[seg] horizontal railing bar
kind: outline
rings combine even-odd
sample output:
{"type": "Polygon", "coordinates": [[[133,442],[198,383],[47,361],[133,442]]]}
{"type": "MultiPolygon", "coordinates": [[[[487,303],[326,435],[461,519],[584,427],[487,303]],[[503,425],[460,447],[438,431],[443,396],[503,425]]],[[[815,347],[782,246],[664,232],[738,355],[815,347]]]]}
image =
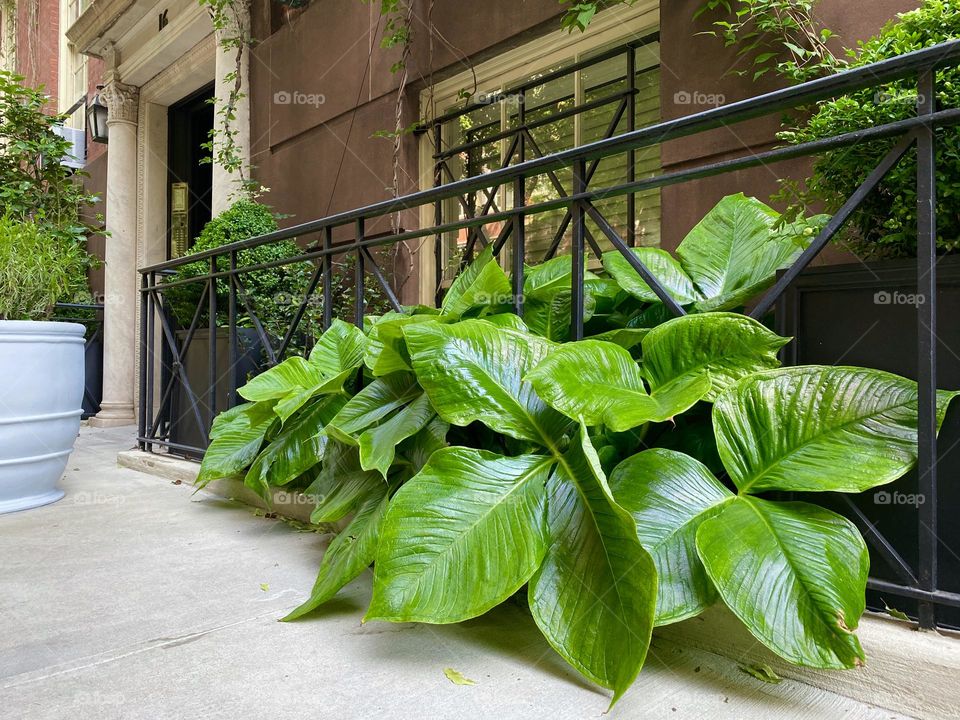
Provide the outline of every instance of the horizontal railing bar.
{"type": "MultiPolygon", "coordinates": [[[[525,206],[524,215],[532,215],[570,206],[573,202],[587,200],[602,200],[645,190],[677,184],[688,180],[699,179],[764,164],[772,164],[815,154],[863,142],[889,138],[901,135],[929,121],[939,126],[960,124],[960,108],[940,111],[924,118],[914,117],[888,124],[822,139],[672,172],[574,195],[556,198],[525,206]]],[[[353,241],[332,246],[328,251],[319,249],[296,256],[245,267],[237,268],[236,273],[250,272],[343,254],[364,247],[373,247],[461,229],[466,229],[509,219],[516,214],[514,210],[499,212],[413,230],[367,238],[360,245],[353,241]]],[[[199,275],[190,278],[151,285],[141,290],[162,289],[204,280],[211,276],[199,275]]],[[[189,257],[198,259],[211,254],[227,254],[235,249],[235,243],[189,257]]],[[[141,269],[142,273],[162,271],[164,267],[153,266],[141,269]]],[[[232,271],[223,271],[211,277],[227,277],[232,271]]]]}
{"type": "MultiPolygon", "coordinates": [[[[503,95],[517,94],[545,84],[596,64],[633,51],[640,47],[660,41],[660,33],[658,29],[638,39],[578,62],[570,64],[552,72],[496,92],[503,95]]],[[[481,108],[488,106],[488,103],[475,103],[453,110],[429,121],[430,125],[445,123],[481,108]]]]}
{"type": "Polygon", "coordinates": [[[941,590],[925,590],[915,587],[901,585],[887,581],[870,578],[867,583],[868,588],[875,591],[888,593],[902,597],[923,601],[927,601],[960,608],[960,594],[941,590]]]}
{"type": "Polygon", "coordinates": [[[196,453],[201,455],[205,453],[205,448],[203,448],[177,443],[167,440],[145,436],[137,436],[138,442],[151,445],[157,445],[186,452],[196,453]]]}
{"type": "Polygon", "coordinates": [[[73,303],[65,303],[59,302],[54,305],[55,308],[68,309],[87,309],[100,311],[105,309],[105,305],[101,304],[73,303]]]}
{"type": "Polygon", "coordinates": [[[716,128],[724,124],[742,122],[805,103],[823,99],[901,79],[926,68],[939,67],[952,60],[960,60],[960,40],[955,40],[894,58],[714,108],[542,157],[535,158],[484,174],[321,218],[267,234],[143,268],[142,272],[175,267],[211,257],[226,251],[237,250],[317,232],[327,226],[339,226],[365,219],[416,208],[429,203],[465,194],[481,188],[504,184],[520,176],[531,177],[556,168],[568,166],[578,160],[607,156],[716,128]]]}

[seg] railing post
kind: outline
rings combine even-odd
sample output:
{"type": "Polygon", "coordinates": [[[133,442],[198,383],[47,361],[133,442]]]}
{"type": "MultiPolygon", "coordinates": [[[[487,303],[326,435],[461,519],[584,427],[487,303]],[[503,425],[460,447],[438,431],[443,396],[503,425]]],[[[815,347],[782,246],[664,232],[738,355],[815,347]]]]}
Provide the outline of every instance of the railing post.
{"type": "Polygon", "coordinates": [[[524,272],[525,250],[525,216],[523,209],[525,202],[525,180],[522,175],[515,179],[514,196],[514,208],[519,211],[513,217],[514,231],[512,266],[512,283],[513,307],[516,314],[522,318],[524,311],[524,272]]]}
{"type": "MultiPolygon", "coordinates": [[[[438,232],[435,236],[434,254],[435,266],[435,279],[434,303],[438,308],[441,303],[441,294],[444,276],[443,255],[443,234],[438,232]]],[[[442,123],[434,123],[434,152],[437,156],[442,150],[442,123]]],[[[434,220],[435,226],[440,226],[443,222],[443,201],[439,199],[434,202],[434,220]]],[[[442,183],[442,160],[438,159],[435,163],[434,170],[434,187],[439,187],[442,183]]]]}
{"type": "MultiPolygon", "coordinates": [[[[627,132],[633,132],[636,128],[636,48],[632,45],[627,48],[627,67],[629,100],[628,105],[627,132]]],[[[633,248],[636,244],[636,222],[635,193],[631,192],[626,196],[627,245],[633,248]]],[[[633,183],[636,178],[636,150],[632,148],[627,152],[627,183],[633,183]]]]}
{"type": "MultiPolygon", "coordinates": [[[[571,286],[571,340],[581,340],[583,336],[584,284],[584,241],[586,230],[586,218],[583,206],[580,201],[575,201],[571,207],[572,215],[573,240],[571,254],[572,269],[571,286]]],[[[577,196],[586,191],[586,162],[582,157],[575,161],[573,168],[573,178],[572,195],[577,196]]]]}
{"type": "Polygon", "coordinates": [[[211,276],[209,280],[208,307],[209,316],[208,325],[208,348],[209,352],[208,361],[208,400],[209,408],[207,428],[200,427],[200,431],[209,439],[209,432],[212,427],[213,421],[217,411],[216,394],[217,368],[217,296],[217,278],[212,277],[217,271],[217,254],[210,257],[210,270],[211,276]]]}
{"type": "Polygon", "coordinates": [[[333,280],[332,263],[332,226],[326,226],[323,230],[323,246],[324,254],[322,258],[323,272],[323,280],[322,299],[323,303],[322,318],[322,328],[325,332],[332,323],[332,284],[333,280]]]}
{"type": "Polygon", "coordinates": [[[147,286],[147,274],[141,274],[140,301],[140,319],[139,328],[140,336],[139,351],[140,355],[139,370],[138,424],[138,446],[140,450],[146,450],[144,439],[147,435],[147,415],[146,398],[148,390],[147,383],[148,344],[149,340],[147,332],[149,294],[144,290],[147,286]]]}
{"type": "Polygon", "coordinates": [[[365,237],[365,233],[364,220],[361,218],[356,221],[356,242],[358,246],[356,253],[354,306],[355,312],[355,325],[362,330],[363,329],[365,309],[365,269],[364,254],[360,245],[363,241],[365,237]]]}
{"type": "Polygon", "coordinates": [[[230,275],[228,279],[229,294],[228,309],[228,325],[229,367],[227,408],[231,408],[236,405],[236,394],[237,388],[236,371],[239,360],[237,324],[236,286],[234,280],[237,268],[237,252],[233,249],[229,255],[229,265],[230,275]]]}
{"type": "MultiPolygon", "coordinates": [[[[149,291],[143,300],[148,304],[146,333],[147,343],[146,387],[147,387],[144,403],[146,407],[146,428],[145,437],[151,438],[155,436],[154,417],[154,397],[155,379],[154,375],[157,362],[155,355],[156,322],[157,304],[155,297],[155,291],[149,291]]],[[[156,282],[156,273],[152,272],[144,275],[144,281],[147,286],[154,286],[156,282]]],[[[145,450],[152,451],[152,444],[147,442],[145,450]]]]}
{"type": "MultiPolygon", "coordinates": [[[[919,581],[922,589],[932,591],[938,588],[938,503],[936,413],[937,364],[936,200],[935,155],[935,129],[931,123],[926,123],[917,130],[917,283],[918,373],[918,477],[919,491],[924,499],[918,509],[919,537],[919,581]]],[[[918,79],[918,112],[920,116],[932,114],[935,110],[936,94],[935,71],[931,68],[920,72],[918,79]]],[[[929,629],[936,627],[935,604],[928,602],[919,602],[919,626],[929,629]]]]}
{"type": "MultiPolygon", "coordinates": [[[[513,307],[516,314],[522,318],[524,310],[524,267],[526,250],[525,245],[525,215],[522,209],[525,205],[525,177],[522,173],[516,177],[514,185],[514,208],[520,211],[513,216],[513,228],[514,234],[512,268],[512,283],[513,307]]],[[[521,89],[518,94],[518,138],[517,142],[520,164],[525,160],[526,115],[525,110],[525,90],[521,89]]]]}

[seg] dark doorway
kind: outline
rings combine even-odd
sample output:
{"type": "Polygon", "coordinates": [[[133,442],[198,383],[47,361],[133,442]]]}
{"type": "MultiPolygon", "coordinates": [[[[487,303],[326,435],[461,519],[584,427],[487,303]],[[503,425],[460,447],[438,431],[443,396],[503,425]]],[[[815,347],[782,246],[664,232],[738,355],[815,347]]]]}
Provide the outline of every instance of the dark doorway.
{"type": "Polygon", "coordinates": [[[202,145],[209,141],[209,135],[214,125],[213,88],[211,84],[168,108],[168,231],[167,256],[173,257],[192,245],[194,240],[211,217],[212,187],[212,165],[201,161],[210,154],[202,145]]]}

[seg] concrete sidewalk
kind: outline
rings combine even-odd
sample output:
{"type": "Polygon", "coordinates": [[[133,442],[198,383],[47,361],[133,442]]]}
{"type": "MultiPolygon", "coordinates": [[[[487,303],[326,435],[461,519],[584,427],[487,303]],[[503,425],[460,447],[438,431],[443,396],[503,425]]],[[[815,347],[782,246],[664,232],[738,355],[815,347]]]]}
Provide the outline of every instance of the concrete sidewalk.
{"type": "MultiPolygon", "coordinates": [[[[459,718],[601,718],[610,696],[579,677],[549,648],[524,610],[509,603],[481,618],[455,626],[359,624],[369,593],[369,574],[346,588],[327,610],[297,624],[275,621],[307,596],[327,539],[254,514],[250,508],[115,465],[116,452],[133,447],[133,431],[84,428],[62,484],[68,495],[55,505],[0,517],[0,615],[0,716],[25,719],[308,718],[459,718]],[[455,685],[444,676],[449,667],[477,682],[472,686],[455,685]]],[[[732,660],[655,640],[647,664],[634,686],[607,718],[792,718],[891,718],[904,717],[788,680],[772,686],[742,673],[732,660]]]]}

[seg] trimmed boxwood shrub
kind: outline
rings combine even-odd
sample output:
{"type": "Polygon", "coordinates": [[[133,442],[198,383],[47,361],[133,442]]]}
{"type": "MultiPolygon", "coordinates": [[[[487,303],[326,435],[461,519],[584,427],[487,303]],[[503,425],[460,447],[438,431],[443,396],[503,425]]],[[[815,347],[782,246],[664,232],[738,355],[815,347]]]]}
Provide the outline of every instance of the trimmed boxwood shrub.
{"type": "MultiPolygon", "coordinates": [[[[853,231],[849,237],[850,247],[863,258],[913,256],[916,251],[916,152],[912,149],[888,175],[852,218],[853,231]]],[[[800,127],[781,134],[782,138],[798,143],[905,119],[916,114],[918,97],[915,79],[908,79],[887,85],[881,90],[869,89],[820,104],[810,119],[800,127]]],[[[873,38],[861,43],[858,49],[849,51],[851,67],[863,66],[960,37],[960,6],[952,0],[926,0],[919,9],[900,15],[873,38]]],[[[827,153],[817,160],[807,184],[809,194],[825,203],[828,211],[835,211],[853,192],[895,143],[895,139],[861,144],[827,153]]],[[[941,252],[954,252],[960,245],[960,137],[955,128],[944,128],[937,132],[938,246],[941,252]]],[[[948,68],[937,73],[937,107],[955,107],[960,105],[960,69],[948,68]]]]}
{"type": "MultiPolygon", "coordinates": [[[[269,335],[279,338],[285,332],[291,311],[289,297],[301,294],[308,281],[310,263],[296,263],[242,274],[242,280],[247,298],[257,317],[269,335]]],[[[195,254],[277,230],[278,226],[275,218],[268,206],[242,198],[206,225],[188,253],[195,254]]],[[[198,282],[169,288],[165,294],[172,314],[181,327],[188,327],[203,293],[204,283],[198,282]]],[[[242,268],[298,255],[301,251],[292,239],[241,250],[237,255],[237,267],[242,268]]],[[[172,280],[204,276],[210,269],[209,260],[182,265],[172,280]]],[[[225,323],[229,297],[229,283],[225,278],[217,280],[217,303],[225,323]]],[[[242,299],[238,296],[239,326],[253,327],[242,299]]],[[[229,261],[225,256],[217,260],[219,271],[229,270],[229,261]]],[[[206,319],[207,315],[202,311],[201,318],[206,319]]]]}

